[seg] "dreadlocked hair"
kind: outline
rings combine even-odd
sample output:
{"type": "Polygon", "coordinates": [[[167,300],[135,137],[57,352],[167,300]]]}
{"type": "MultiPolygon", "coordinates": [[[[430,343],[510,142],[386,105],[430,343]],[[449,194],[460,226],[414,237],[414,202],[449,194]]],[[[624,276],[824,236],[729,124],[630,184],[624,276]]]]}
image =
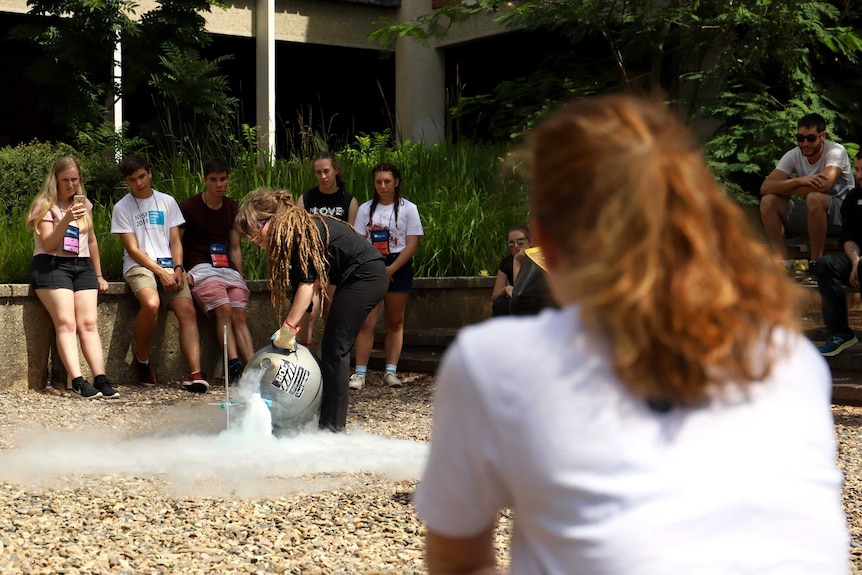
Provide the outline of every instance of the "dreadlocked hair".
{"type": "Polygon", "coordinates": [[[290,263],[295,253],[304,276],[313,270],[316,275],[314,289],[323,302],[327,296],[328,274],[327,254],[330,239],[328,229],[325,225],[325,237],[322,236],[314,220],[322,218],[295,206],[290,192],[286,190],[273,191],[265,188],[257,188],[245,197],[236,219],[235,227],[240,234],[250,238],[261,231],[260,222],[269,219],[269,245],[267,251],[268,284],[270,289],[272,303],[280,315],[284,314],[288,300],[286,295],[290,289],[290,263]]]}

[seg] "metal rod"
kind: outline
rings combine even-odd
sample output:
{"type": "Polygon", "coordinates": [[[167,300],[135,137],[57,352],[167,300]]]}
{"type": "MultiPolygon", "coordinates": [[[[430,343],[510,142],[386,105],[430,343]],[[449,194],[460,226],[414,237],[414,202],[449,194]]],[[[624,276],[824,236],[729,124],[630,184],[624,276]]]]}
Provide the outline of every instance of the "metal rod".
{"type": "Polygon", "coordinates": [[[224,370],[225,392],[225,407],[227,422],[226,426],[227,430],[230,430],[230,410],[231,404],[230,400],[229,383],[228,342],[228,337],[227,332],[228,326],[224,323],[223,328],[224,370]]]}

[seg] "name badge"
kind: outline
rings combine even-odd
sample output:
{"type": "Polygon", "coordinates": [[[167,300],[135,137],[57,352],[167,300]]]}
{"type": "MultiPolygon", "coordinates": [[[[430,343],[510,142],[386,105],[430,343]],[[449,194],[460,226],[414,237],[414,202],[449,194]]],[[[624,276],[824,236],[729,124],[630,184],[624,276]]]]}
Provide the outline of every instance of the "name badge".
{"type": "Polygon", "coordinates": [[[213,267],[220,268],[224,268],[229,267],[229,263],[226,246],[223,244],[216,243],[218,244],[211,244],[209,250],[213,267]]]}
{"type": "Polygon", "coordinates": [[[75,226],[69,225],[66,229],[63,240],[63,250],[71,253],[78,254],[79,252],[79,229],[75,226]]]}
{"type": "Polygon", "coordinates": [[[375,247],[380,254],[385,256],[390,254],[389,245],[390,232],[387,228],[382,230],[372,230],[370,236],[372,245],[375,247]]]}
{"type": "Polygon", "coordinates": [[[167,258],[157,258],[156,260],[158,265],[163,268],[173,269],[174,267],[172,257],[167,258]]]}

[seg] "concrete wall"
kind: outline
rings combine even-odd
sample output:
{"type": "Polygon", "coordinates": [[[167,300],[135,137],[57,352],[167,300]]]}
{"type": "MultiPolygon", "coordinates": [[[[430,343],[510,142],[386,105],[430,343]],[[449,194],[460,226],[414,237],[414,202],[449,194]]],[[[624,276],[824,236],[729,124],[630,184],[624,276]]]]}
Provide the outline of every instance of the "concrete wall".
{"type": "MultiPolygon", "coordinates": [[[[55,342],[53,326],[47,313],[28,285],[0,283],[0,391],[20,392],[45,387],[50,373],[53,386],[64,387],[67,377],[56,353],[51,354],[55,342]]],[[[406,329],[429,328],[457,328],[486,319],[490,314],[490,294],[495,278],[417,278],[414,283],[414,293],[408,306],[405,322],[406,329]]],[[[105,354],[107,375],[117,384],[125,385],[137,382],[132,368],[134,329],[137,304],[125,283],[111,283],[108,293],[99,296],[99,329],[105,354]]],[[[179,348],[178,327],[175,317],[164,307],[160,313],[159,328],[150,345],[151,360],[159,382],[179,381],[189,372],[179,348]]],[[[250,327],[256,350],[264,345],[283,319],[274,314],[266,281],[256,281],[249,284],[252,295],[248,310],[250,327]]],[[[211,378],[223,378],[223,357],[217,339],[214,319],[198,313],[203,369],[211,378]]],[[[85,376],[90,377],[89,369],[81,357],[85,376]]]]}

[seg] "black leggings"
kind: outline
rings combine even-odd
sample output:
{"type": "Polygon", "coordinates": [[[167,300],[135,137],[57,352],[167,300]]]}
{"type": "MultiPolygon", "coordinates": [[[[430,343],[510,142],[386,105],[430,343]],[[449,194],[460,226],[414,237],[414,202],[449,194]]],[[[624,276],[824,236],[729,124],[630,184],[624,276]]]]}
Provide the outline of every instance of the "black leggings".
{"type": "Polygon", "coordinates": [[[333,297],[321,343],[321,364],[323,391],[319,427],[335,431],[343,431],[346,424],[348,404],[350,365],[350,351],[370,311],[382,300],[388,289],[389,281],[383,260],[373,260],[358,267],[346,282],[337,287],[333,297]]]}

